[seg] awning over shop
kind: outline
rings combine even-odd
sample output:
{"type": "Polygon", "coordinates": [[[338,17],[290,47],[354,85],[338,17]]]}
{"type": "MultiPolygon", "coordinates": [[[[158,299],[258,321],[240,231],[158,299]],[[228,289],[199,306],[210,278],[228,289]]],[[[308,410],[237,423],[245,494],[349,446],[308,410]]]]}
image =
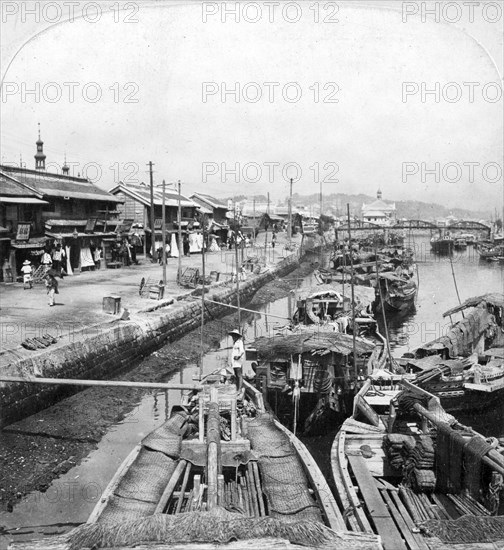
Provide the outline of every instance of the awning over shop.
{"type": "Polygon", "coordinates": [[[6,203],[17,204],[38,204],[42,205],[49,204],[48,201],[41,200],[34,197],[12,197],[0,196],[0,202],[6,203]]]}
{"type": "Polygon", "coordinates": [[[115,237],[117,236],[115,232],[98,232],[92,233],[74,232],[56,233],[50,232],[46,232],[46,235],[51,238],[57,239],[68,238],[74,238],[85,237],[89,238],[108,237],[115,237]]]}
{"type": "Polygon", "coordinates": [[[203,206],[198,206],[197,209],[200,212],[204,214],[211,215],[213,215],[213,211],[211,208],[207,208],[203,206]]]}
{"type": "Polygon", "coordinates": [[[13,248],[20,249],[29,249],[44,248],[45,244],[49,239],[46,237],[35,237],[37,238],[32,238],[26,241],[12,242],[11,245],[13,248]]]}
{"type": "Polygon", "coordinates": [[[45,222],[46,227],[61,226],[75,226],[77,227],[82,226],[86,226],[87,222],[87,220],[76,220],[54,219],[50,219],[45,222]]]}

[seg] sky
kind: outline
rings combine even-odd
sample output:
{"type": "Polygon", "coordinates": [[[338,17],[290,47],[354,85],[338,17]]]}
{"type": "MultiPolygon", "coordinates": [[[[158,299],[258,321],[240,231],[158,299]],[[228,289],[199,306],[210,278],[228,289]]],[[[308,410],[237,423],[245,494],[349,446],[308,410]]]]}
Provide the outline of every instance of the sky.
{"type": "Polygon", "coordinates": [[[380,187],[385,199],[422,201],[492,212],[503,205],[503,118],[502,77],[503,25],[502,2],[479,3],[449,2],[350,1],[342,2],[212,2],[188,1],[26,2],[2,1],[1,72],[1,163],[33,166],[38,125],[40,121],[48,167],[58,171],[66,158],[74,175],[85,175],[107,190],[119,182],[149,181],[147,162],[154,162],[154,183],[181,181],[183,193],[202,192],[221,197],[270,193],[273,202],[289,194],[289,178],[293,178],[294,193],[365,193],[373,196],[380,187]]]}

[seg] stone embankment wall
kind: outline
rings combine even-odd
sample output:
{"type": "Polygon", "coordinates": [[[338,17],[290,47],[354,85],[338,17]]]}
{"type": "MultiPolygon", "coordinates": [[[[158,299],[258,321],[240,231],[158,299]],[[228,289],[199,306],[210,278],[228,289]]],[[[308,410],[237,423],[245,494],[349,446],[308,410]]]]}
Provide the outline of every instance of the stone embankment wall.
{"type": "MultiPolygon", "coordinates": [[[[92,379],[107,379],[135,364],[142,358],[170,342],[199,327],[201,322],[201,299],[178,301],[168,307],[137,315],[134,320],[107,323],[97,328],[96,334],[64,345],[50,347],[41,351],[33,351],[31,357],[13,360],[1,369],[4,374],[10,376],[36,376],[48,378],[92,379]]],[[[0,383],[0,428],[26,417],[47,407],[75,391],[75,387],[47,385],[24,383],[0,383]]],[[[298,256],[292,255],[284,260],[271,270],[240,283],[240,300],[242,304],[250,300],[258,289],[276,277],[281,277],[298,267],[298,256]]],[[[236,304],[236,287],[227,285],[209,289],[206,295],[209,299],[226,304],[236,304]]],[[[223,305],[207,302],[205,306],[205,319],[212,319],[230,314],[233,310],[223,305]]]]}

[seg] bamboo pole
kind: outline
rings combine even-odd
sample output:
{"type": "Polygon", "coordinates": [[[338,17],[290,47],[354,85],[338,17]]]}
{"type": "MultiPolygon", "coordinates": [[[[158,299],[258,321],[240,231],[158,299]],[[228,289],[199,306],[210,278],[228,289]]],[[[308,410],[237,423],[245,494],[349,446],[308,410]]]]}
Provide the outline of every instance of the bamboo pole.
{"type": "Polygon", "coordinates": [[[207,424],[207,478],[208,492],[207,501],[209,510],[214,509],[218,504],[218,476],[220,472],[220,418],[218,406],[217,402],[210,402],[208,406],[209,408],[207,424]]]}
{"type": "Polygon", "coordinates": [[[145,382],[105,380],[95,380],[56,378],[25,377],[13,376],[8,376],[0,375],[0,382],[15,383],[55,384],[58,385],[93,386],[118,387],[154,389],[177,390],[199,390],[203,388],[198,384],[185,384],[167,383],[145,382]]]}
{"type": "MultiPolygon", "coordinates": [[[[234,309],[239,309],[242,311],[258,314],[262,313],[260,311],[254,310],[249,309],[232,305],[233,304],[228,304],[209,299],[210,298],[205,298],[205,302],[213,303],[219,305],[234,309]]],[[[272,317],[283,320],[288,321],[292,320],[288,317],[281,316],[275,315],[268,313],[265,317],[272,317]]]]}

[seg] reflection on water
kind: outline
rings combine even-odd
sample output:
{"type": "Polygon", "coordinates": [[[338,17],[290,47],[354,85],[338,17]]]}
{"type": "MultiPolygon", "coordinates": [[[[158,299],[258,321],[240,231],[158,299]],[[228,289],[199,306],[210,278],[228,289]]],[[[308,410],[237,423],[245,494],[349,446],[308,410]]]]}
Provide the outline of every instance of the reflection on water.
{"type": "MultiPolygon", "coordinates": [[[[145,392],[137,405],[123,421],[112,427],[99,444],[98,448],[87,457],[85,461],[54,482],[46,493],[32,493],[18,504],[12,514],[0,513],[0,523],[10,528],[25,525],[45,525],[85,521],[118,467],[138,442],[167,418],[172,406],[181,403],[182,390],[145,392]]],[[[397,356],[442,335],[450,320],[443,320],[442,313],[458,303],[452,273],[452,266],[462,300],[488,292],[504,292],[503,266],[479,261],[477,254],[471,247],[450,257],[431,255],[427,236],[414,242],[419,270],[419,293],[415,310],[402,317],[388,317],[387,322],[392,351],[397,356]]],[[[270,335],[287,323],[290,299],[284,298],[267,304],[257,313],[242,312],[242,324],[246,342],[250,342],[261,336],[270,335]]],[[[504,407],[476,417],[460,418],[461,422],[471,425],[484,434],[504,435],[504,407]]],[[[217,351],[206,354],[203,359],[203,373],[209,373],[226,365],[229,358],[230,339],[224,334],[217,351]]],[[[321,462],[325,473],[329,476],[329,462],[330,444],[336,432],[336,425],[334,432],[318,438],[307,438],[305,441],[321,462]]],[[[168,375],[164,381],[188,383],[197,378],[200,365],[189,364],[179,372],[168,375]]],[[[162,369],[170,360],[170,344],[148,358],[153,369],[162,369]]],[[[300,282],[303,288],[314,286],[315,280],[310,276],[300,282]]],[[[21,538],[33,538],[45,530],[35,528],[30,536],[21,538]]],[[[316,259],[323,265],[327,265],[327,255],[316,259]]],[[[295,304],[295,292],[291,298],[291,309],[295,304]]]]}
{"type": "MultiPolygon", "coordinates": [[[[472,245],[461,251],[456,251],[451,255],[436,255],[431,253],[428,236],[415,239],[413,246],[416,252],[419,277],[419,289],[415,311],[403,318],[391,317],[387,319],[390,342],[394,355],[398,356],[443,335],[450,325],[450,318],[443,318],[443,313],[459,304],[455,285],[455,281],[462,301],[489,292],[504,292],[504,273],[502,265],[480,260],[477,252],[472,245]]],[[[379,318],[379,323],[383,329],[383,322],[379,318]]],[[[455,323],[461,316],[452,319],[455,323]]]]}

